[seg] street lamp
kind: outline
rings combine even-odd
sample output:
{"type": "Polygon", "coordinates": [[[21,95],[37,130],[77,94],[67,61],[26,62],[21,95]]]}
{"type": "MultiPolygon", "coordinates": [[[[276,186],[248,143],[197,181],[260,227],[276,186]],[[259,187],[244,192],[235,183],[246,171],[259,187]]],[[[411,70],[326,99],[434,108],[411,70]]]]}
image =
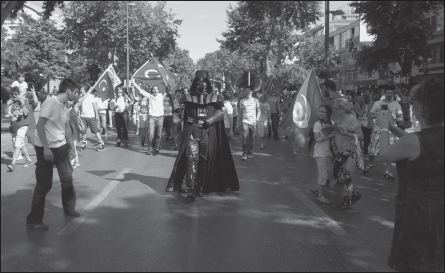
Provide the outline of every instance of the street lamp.
{"type": "Polygon", "coordinates": [[[329,42],[329,14],[338,15],[342,15],[345,13],[341,10],[329,11],[329,1],[325,1],[325,62],[327,71],[326,78],[327,80],[329,76],[328,56],[329,42]]]}
{"type": "Polygon", "coordinates": [[[127,1],[127,13],[126,11],[127,15],[127,86],[130,86],[129,79],[129,44],[128,31],[129,33],[128,28],[128,6],[135,6],[135,4],[133,3],[128,3],[127,1]]]}

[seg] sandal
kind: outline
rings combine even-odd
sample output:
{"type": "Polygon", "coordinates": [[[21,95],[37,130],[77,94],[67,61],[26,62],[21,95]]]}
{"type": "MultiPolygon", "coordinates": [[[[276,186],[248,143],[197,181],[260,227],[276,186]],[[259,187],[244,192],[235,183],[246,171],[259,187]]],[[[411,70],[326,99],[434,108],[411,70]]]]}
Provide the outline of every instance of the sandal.
{"type": "Polygon", "coordinates": [[[318,198],[318,190],[316,185],[315,185],[311,187],[310,190],[313,195],[317,198],[318,198]]]}
{"type": "Polygon", "coordinates": [[[321,204],[330,204],[330,201],[323,196],[321,197],[317,197],[317,202],[321,204]]]}
{"type": "Polygon", "coordinates": [[[394,177],[392,173],[388,171],[386,172],[385,172],[384,176],[385,178],[394,180],[394,177]]]}
{"type": "Polygon", "coordinates": [[[369,174],[369,172],[373,167],[373,165],[367,165],[363,171],[363,175],[366,175],[368,172],[369,174]]]}
{"type": "Polygon", "coordinates": [[[31,166],[33,164],[32,160],[28,161],[24,164],[24,166],[25,168],[31,166]]]}

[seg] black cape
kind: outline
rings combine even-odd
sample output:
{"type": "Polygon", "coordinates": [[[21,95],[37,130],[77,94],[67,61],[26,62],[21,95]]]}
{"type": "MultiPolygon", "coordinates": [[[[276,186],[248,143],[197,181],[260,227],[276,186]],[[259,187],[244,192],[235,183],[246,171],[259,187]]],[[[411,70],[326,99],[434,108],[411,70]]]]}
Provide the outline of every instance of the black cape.
{"type": "MultiPolygon", "coordinates": [[[[222,121],[209,128],[208,155],[208,159],[206,181],[203,190],[205,193],[216,192],[225,192],[228,188],[232,191],[239,191],[239,183],[227,136],[225,130],[223,121],[222,121]]],[[[192,133],[193,128],[188,122],[184,122],[183,135],[182,141],[167,187],[173,186],[174,191],[181,190],[183,181],[188,167],[186,152],[186,147],[192,133]]],[[[187,120],[186,116],[183,120],[187,120]]]]}

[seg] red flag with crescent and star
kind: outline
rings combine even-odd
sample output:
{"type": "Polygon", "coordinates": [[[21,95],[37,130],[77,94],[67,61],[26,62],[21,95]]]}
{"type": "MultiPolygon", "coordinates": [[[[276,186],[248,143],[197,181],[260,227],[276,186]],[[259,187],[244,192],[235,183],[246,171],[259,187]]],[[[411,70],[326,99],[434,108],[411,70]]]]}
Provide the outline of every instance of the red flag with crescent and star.
{"type": "Polygon", "coordinates": [[[322,94],[316,78],[315,72],[311,70],[300,89],[295,101],[286,113],[283,119],[281,127],[285,132],[285,134],[299,146],[302,147],[306,144],[309,131],[313,126],[318,117],[318,109],[322,104],[322,94]]]}
{"type": "Polygon", "coordinates": [[[160,92],[164,94],[166,89],[166,85],[171,85],[169,77],[166,70],[158,60],[152,57],[152,59],[150,59],[137,70],[130,79],[135,79],[136,83],[143,87],[145,86],[150,88],[157,84],[160,92]]]}
{"type": "Polygon", "coordinates": [[[114,93],[115,87],[122,83],[116,74],[111,64],[104,72],[98,80],[93,87],[93,88],[97,90],[103,102],[104,101],[113,98],[114,98],[114,93]]]}

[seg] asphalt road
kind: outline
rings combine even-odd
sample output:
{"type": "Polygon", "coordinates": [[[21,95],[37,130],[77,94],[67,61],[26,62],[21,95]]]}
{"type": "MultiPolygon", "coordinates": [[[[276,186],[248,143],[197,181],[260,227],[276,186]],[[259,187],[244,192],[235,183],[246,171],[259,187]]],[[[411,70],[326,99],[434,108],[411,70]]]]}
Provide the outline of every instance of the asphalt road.
{"type": "MultiPolygon", "coordinates": [[[[397,189],[397,181],[385,180],[383,176],[384,165],[377,161],[373,170],[365,177],[357,169],[352,180],[363,197],[350,211],[338,211],[331,209],[342,200],[342,185],[327,186],[325,196],[331,201],[331,205],[318,205],[309,190],[310,185],[316,182],[317,174],[315,161],[304,147],[294,156],[286,141],[268,141],[265,150],[259,150],[256,144],[253,160],[241,161],[241,136],[233,141],[233,155],[240,180],[240,192],[214,193],[192,202],[177,193],[165,193],[165,189],[177,152],[163,149],[158,156],[146,155],[134,133],[130,138],[129,148],[115,147],[115,131],[106,143],[106,151],[98,152],[94,150],[96,141],[89,132],[88,148],[80,154],[80,166],[73,173],[77,199],[76,209],[82,214],[80,218],[65,216],[62,209],[59,178],[55,170],[52,190],[47,194],[44,221],[49,227],[49,231],[26,230],[26,217],[30,209],[35,180],[34,166],[23,168],[24,160],[18,163],[14,172],[7,172],[7,164],[11,162],[12,148],[10,134],[1,132],[1,271],[351,271],[388,271],[387,260],[391,244],[394,216],[394,201],[397,189]]],[[[172,145],[162,140],[161,147],[168,149],[172,145]]],[[[28,146],[32,159],[36,161],[34,150],[28,146]]],[[[397,176],[394,166],[393,173],[397,176]]]]}

